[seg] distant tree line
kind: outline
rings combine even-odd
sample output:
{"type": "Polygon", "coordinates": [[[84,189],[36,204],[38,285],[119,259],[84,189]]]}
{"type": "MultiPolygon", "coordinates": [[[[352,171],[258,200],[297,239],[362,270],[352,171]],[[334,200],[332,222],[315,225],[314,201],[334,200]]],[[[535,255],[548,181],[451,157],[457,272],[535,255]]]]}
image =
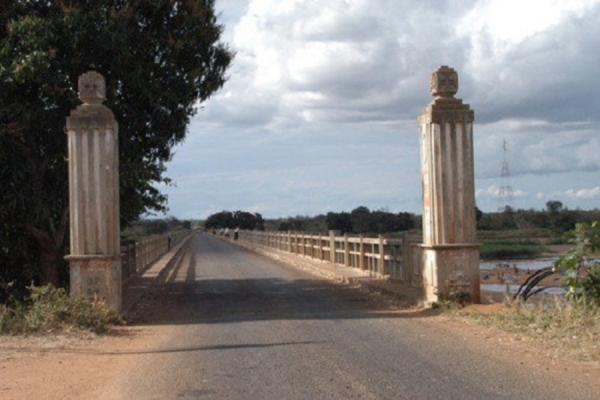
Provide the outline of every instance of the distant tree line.
{"type": "Polygon", "coordinates": [[[226,228],[233,229],[238,228],[244,230],[265,230],[263,217],[258,213],[253,213],[242,211],[237,211],[233,212],[229,211],[221,211],[221,212],[211,215],[207,218],[204,224],[206,229],[215,229],[226,228]]]}
{"type": "Polygon", "coordinates": [[[478,230],[487,231],[510,230],[541,229],[548,230],[558,233],[563,233],[573,229],[577,223],[590,223],[594,221],[600,220],[600,209],[588,210],[571,210],[563,206],[562,202],[555,200],[551,200],[546,203],[546,208],[543,210],[528,209],[528,210],[521,209],[515,210],[510,207],[505,207],[504,211],[492,213],[478,213],[478,221],[477,226],[478,230]]]}
{"type": "MultiPolygon", "coordinates": [[[[270,230],[324,233],[330,230],[335,230],[350,234],[386,234],[410,230],[422,230],[422,216],[406,212],[393,213],[383,210],[370,210],[364,206],[360,206],[349,212],[331,212],[314,216],[300,216],[264,220],[261,229],[270,230]]],[[[577,223],[589,223],[600,220],[600,209],[588,210],[570,210],[557,200],[549,200],[543,210],[529,209],[521,209],[515,210],[509,207],[499,212],[484,213],[480,209],[476,208],[477,229],[481,231],[497,231],[540,230],[555,234],[561,234],[573,229],[577,223]]],[[[209,217],[206,224],[212,228],[227,227],[231,228],[238,225],[242,230],[245,225],[234,222],[233,213],[224,211],[209,217]]],[[[253,215],[238,211],[238,213],[253,215]]]]}
{"type": "Polygon", "coordinates": [[[167,233],[167,231],[175,231],[185,229],[191,229],[192,227],[191,221],[187,220],[180,220],[174,217],[166,217],[168,218],[145,219],[134,222],[121,233],[122,239],[132,239],[138,237],[167,233]]]}
{"type": "Polygon", "coordinates": [[[419,218],[413,214],[405,212],[393,213],[382,210],[372,211],[364,206],[360,206],[349,212],[330,212],[325,215],[318,215],[314,217],[306,217],[300,216],[268,221],[267,224],[269,230],[289,231],[299,231],[319,233],[335,230],[345,233],[352,234],[381,234],[393,232],[404,231],[414,229],[417,225],[419,218]]]}

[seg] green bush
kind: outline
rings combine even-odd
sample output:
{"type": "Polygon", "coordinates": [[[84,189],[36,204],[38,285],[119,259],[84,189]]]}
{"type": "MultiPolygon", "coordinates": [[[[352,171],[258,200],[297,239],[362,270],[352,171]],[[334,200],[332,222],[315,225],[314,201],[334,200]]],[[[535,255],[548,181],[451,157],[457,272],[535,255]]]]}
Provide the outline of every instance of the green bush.
{"type": "Polygon", "coordinates": [[[586,223],[577,224],[575,229],[569,233],[572,242],[576,245],[568,254],[559,258],[553,265],[553,271],[566,275],[566,282],[569,288],[568,295],[580,301],[591,302],[600,306],[600,262],[597,258],[600,250],[600,220],[590,224],[586,223]]]}
{"type": "Polygon", "coordinates": [[[452,289],[447,293],[442,293],[436,290],[436,294],[438,297],[438,302],[434,302],[431,307],[435,309],[440,308],[446,310],[453,310],[462,308],[467,305],[472,303],[472,297],[470,292],[464,290],[458,289],[452,289]]]}
{"type": "Polygon", "coordinates": [[[555,236],[553,232],[547,229],[516,229],[514,230],[496,230],[486,231],[478,230],[477,235],[482,240],[491,239],[489,240],[498,239],[502,239],[511,238],[509,239],[520,238],[526,239],[533,238],[551,238],[555,236]]]}
{"type": "Polygon", "coordinates": [[[545,244],[548,245],[562,245],[569,244],[571,243],[567,237],[565,236],[556,236],[558,237],[551,238],[547,240],[546,240],[545,244]]]}
{"type": "Polygon", "coordinates": [[[26,303],[20,303],[11,308],[5,305],[0,306],[0,333],[9,333],[16,334],[63,331],[72,330],[81,330],[99,333],[104,332],[110,325],[122,323],[121,318],[115,310],[109,307],[103,301],[70,297],[64,289],[58,289],[50,285],[38,287],[30,287],[30,300],[26,303]]]}

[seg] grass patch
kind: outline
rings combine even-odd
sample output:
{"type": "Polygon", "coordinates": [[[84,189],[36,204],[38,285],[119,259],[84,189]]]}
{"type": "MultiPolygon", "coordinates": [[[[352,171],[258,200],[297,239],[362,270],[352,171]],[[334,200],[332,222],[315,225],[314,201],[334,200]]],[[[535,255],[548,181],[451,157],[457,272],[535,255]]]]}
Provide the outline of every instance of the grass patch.
{"type": "Polygon", "coordinates": [[[549,229],[533,229],[502,230],[478,230],[477,235],[481,240],[492,239],[505,239],[507,238],[514,239],[547,238],[551,238],[557,235],[549,229]]]}
{"type": "Polygon", "coordinates": [[[546,246],[547,245],[565,245],[572,244],[571,240],[568,237],[564,236],[558,236],[556,237],[550,238],[545,241],[546,246]]]}
{"type": "Polygon", "coordinates": [[[122,323],[120,316],[114,309],[106,306],[104,302],[82,298],[71,298],[64,289],[59,289],[49,286],[30,287],[30,297],[28,301],[15,304],[14,306],[0,305],[0,334],[15,334],[50,333],[72,331],[87,331],[97,333],[105,332],[109,326],[122,323]]]}
{"type": "Polygon", "coordinates": [[[600,346],[598,339],[600,332],[600,307],[580,302],[569,301],[562,299],[550,299],[530,303],[526,303],[518,301],[506,303],[502,309],[497,312],[491,313],[472,312],[460,314],[476,320],[482,325],[506,331],[525,335],[549,345],[563,355],[581,361],[600,361],[600,346]]]}
{"type": "Polygon", "coordinates": [[[533,258],[538,256],[543,252],[544,248],[540,243],[534,240],[504,239],[493,239],[489,240],[484,240],[480,253],[481,258],[486,259],[504,259],[527,258],[533,258]]]}

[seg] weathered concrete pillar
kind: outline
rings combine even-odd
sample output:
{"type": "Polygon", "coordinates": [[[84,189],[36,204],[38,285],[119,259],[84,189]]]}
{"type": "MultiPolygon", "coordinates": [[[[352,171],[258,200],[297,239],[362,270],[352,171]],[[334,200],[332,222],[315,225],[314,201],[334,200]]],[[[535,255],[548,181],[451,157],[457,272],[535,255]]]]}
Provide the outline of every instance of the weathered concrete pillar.
{"type": "Polygon", "coordinates": [[[67,119],[66,128],[68,137],[70,220],[70,254],[67,258],[70,264],[70,283],[72,296],[101,298],[120,313],[122,298],[120,248],[118,149],[118,125],[111,111],[102,104],[105,99],[105,80],[99,73],[92,71],[81,75],[78,83],[80,100],[84,103],[73,110],[67,119]]]}
{"type": "Polygon", "coordinates": [[[448,295],[452,292],[467,292],[475,303],[480,301],[479,261],[479,245],[476,241],[476,229],[474,175],[473,128],[474,112],[459,99],[453,98],[458,88],[458,76],[455,70],[446,66],[442,66],[432,74],[430,89],[434,99],[419,116],[423,194],[423,281],[427,303],[438,301],[438,293],[448,295]]]}

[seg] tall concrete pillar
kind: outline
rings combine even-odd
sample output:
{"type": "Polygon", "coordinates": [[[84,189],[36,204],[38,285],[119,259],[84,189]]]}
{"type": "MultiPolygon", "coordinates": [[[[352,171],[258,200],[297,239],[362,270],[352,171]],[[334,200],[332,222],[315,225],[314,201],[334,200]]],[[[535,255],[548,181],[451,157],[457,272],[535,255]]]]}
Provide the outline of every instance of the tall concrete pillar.
{"type": "Polygon", "coordinates": [[[474,113],[467,104],[454,97],[458,89],[458,76],[455,70],[446,66],[442,66],[432,73],[430,89],[434,99],[423,111],[419,117],[423,195],[423,283],[427,302],[439,301],[438,294],[449,295],[453,292],[468,294],[473,302],[480,302],[479,253],[480,246],[476,241],[476,229],[474,173],[473,130],[474,113]]]}
{"type": "Polygon", "coordinates": [[[66,257],[70,265],[70,279],[71,295],[81,297],[98,297],[120,312],[122,299],[120,248],[118,151],[118,125],[111,111],[101,103],[105,100],[105,80],[99,73],[93,71],[83,74],[79,79],[79,98],[84,103],[73,110],[67,119],[66,128],[68,137],[70,220],[70,255],[66,257]]]}

